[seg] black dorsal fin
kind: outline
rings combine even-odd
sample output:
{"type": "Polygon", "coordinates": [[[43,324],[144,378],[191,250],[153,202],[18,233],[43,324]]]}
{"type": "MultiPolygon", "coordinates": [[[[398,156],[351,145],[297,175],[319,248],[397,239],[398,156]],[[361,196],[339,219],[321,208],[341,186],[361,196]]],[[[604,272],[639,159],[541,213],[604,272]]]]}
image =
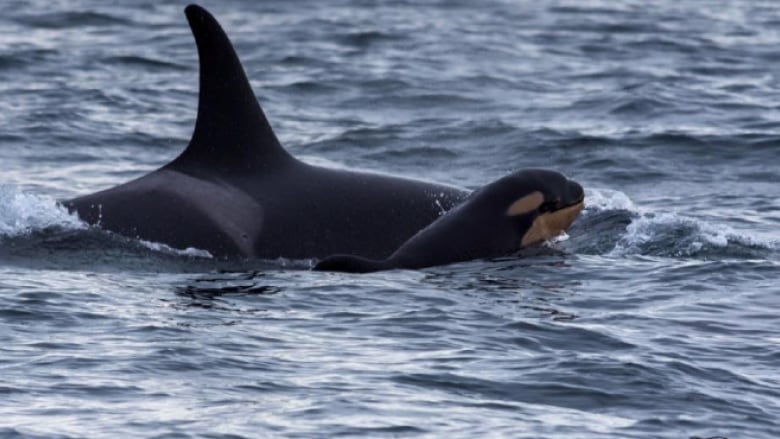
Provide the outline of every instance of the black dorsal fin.
{"type": "Polygon", "coordinates": [[[281,146],[257,100],[231,42],[215,18],[203,8],[197,5],[189,5],[184,10],[197,45],[200,68],[200,86],[197,118],[193,135],[187,148],[171,165],[177,165],[216,168],[233,171],[255,171],[275,166],[293,159],[281,146]]]}

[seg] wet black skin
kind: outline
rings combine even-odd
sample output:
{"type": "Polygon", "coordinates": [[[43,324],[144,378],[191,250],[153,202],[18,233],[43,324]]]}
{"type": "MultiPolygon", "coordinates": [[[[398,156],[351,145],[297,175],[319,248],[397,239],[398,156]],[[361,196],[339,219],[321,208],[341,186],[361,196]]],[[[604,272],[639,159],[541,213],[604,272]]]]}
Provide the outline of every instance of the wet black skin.
{"type": "Polygon", "coordinates": [[[505,256],[520,251],[522,240],[536,219],[541,215],[554,213],[580,206],[584,198],[583,187],[554,170],[528,169],[513,173],[491,183],[476,191],[464,202],[415,235],[402,245],[389,257],[383,260],[374,260],[354,255],[336,255],[323,259],[315,266],[315,270],[354,272],[360,273],[392,269],[416,269],[476,259],[505,256]],[[518,215],[507,215],[507,209],[517,200],[536,191],[540,192],[544,197],[543,203],[529,212],[518,215]]]}
{"type": "Polygon", "coordinates": [[[62,202],[65,206],[87,222],[122,235],[166,244],[175,248],[193,247],[209,251],[215,256],[265,258],[317,258],[336,253],[345,253],[374,258],[386,257],[414,234],[467,197],[466,191],[448,186],[389,176],[311,166],[292,157],[280,144],[257,101],[231,43],[214,17],[201,7],[190,5],[184,10],[196,41],[200,63],[200,87],[197,119],[190,143],[180,156],[165,166],[138,179],[109,189],[62,202]]]}

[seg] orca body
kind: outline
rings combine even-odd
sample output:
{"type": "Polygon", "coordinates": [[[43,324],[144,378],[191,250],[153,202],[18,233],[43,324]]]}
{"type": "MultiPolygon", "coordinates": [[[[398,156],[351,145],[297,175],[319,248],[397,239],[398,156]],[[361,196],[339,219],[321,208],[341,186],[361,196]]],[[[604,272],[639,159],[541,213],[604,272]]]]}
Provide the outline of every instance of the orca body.
{"type": "Polygon", "coordinates": [[[311,166],[295,159],[280,144],[257,101],[233,46],[215,18],[200,6],[189,5],[185,12],[197,44],[200,66],[200,86],[197,121],[189,145],[175,160],[143,177],[107,190],[65,201],[64,205],[86,222],[128,237],[163,243],[175,248],[192,247],[205,250],[216,256],[237,256],[255,258],[318,258],[337,253],[347,253],[372,258],[386,257],[410,237],[467,197],[468,193],[453,187],[388,176],[311,166]]]}
{"type": "Polygon", "coordinates": [[[582,186],[557,172],[537,169],[526,169],[514,173],[488,184],[472,194],[468,199],[413,236],[389,257],[383,260],[375,260],[354,255],[336,255],[323,259],[315,266],[314,270],[353,272],[361,273],[393,269],[416,269],[476,259],[505,256],[516,252],[525,247],[537,244],[557,236],[570,226],[584,206],[584,192],[582,186]]]}

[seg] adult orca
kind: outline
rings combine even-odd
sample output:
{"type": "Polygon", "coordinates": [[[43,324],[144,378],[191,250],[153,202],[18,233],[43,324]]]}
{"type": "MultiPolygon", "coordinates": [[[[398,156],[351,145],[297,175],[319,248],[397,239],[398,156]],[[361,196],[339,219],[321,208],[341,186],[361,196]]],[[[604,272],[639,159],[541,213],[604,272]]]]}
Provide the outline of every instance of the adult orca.
{"type": "Polygon", "coordinates": [[[535,169],[526,169],[511,174],[482,187],[460,205],[451,210],[411,238],[385,260],[374,260],[353,255],[336,255],[323,259],[315,266],[314,270],[354,272],[361,273],[400,268],[416,269],[475,259],[504,256],[554,237],[566,230],[584,207],[584,192],[582,186],[555,171],[535,169]]]}
{"type": "Polygon", "coordinates": [[[192,4],[184,10],[197,45],[200,67],[198,112],[193,135],[186,149],[173,161],[140,178],[109,189],[62,202],[86,222],[125,236],[163,243],[175,248],[193,247],[205,250],[218,257],[237,256],[253,258],[318,258],[337,253],[347,253],[373,258],[384,258],[410,237],[467,197],[467,192],[453,187],[389,176],[312,166],[295,159],[282,147],[260,107],[233,46],[216,19],[204,9],[192,4]]]}

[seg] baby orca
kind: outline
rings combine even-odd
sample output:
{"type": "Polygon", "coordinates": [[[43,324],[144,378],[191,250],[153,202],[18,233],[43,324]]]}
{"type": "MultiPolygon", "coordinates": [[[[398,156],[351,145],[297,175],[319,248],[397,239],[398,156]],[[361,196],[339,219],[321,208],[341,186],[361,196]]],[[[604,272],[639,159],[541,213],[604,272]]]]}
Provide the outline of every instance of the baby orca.
{"type": "Polygon", "coordinates": [[[584,191],[581,185],[554,171],[539,169],[526,169],[508,175],[485,186],[471,194],[466,200],[417,233],[384,260],[374,260],[352,255],[334,255],[323,259],[315,266],[314,270],[363,273],[391,269],[416,269],[482,258],[500,257],[514,253],[523,248],[546,241],[564,232],[573,222],[584,207],[584,191]]]}

